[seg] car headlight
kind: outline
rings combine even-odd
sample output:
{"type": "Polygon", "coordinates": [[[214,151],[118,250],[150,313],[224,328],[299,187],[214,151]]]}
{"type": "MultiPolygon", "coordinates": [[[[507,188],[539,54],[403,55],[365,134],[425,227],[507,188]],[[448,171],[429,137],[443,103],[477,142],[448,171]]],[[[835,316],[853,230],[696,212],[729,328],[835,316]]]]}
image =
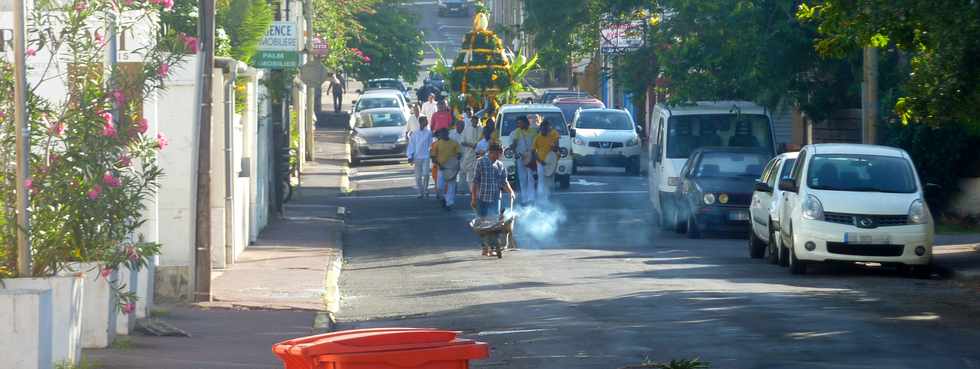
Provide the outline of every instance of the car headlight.
{"type": "Polygon", "coordinates": [[[705,194],[704,194],[702,199],[705,205],[711,205],[715,203],[716,199],[715,195],[711,193],[707,193],[705,194]]]}
{"type": "Polygon", "coordinates": [[[802,214],[805,219],[818,220],[824,220],[824,213],[822,205],[818,198],[813,195],[808,195],[802,204],[802,214]]]}
{"type": "Polygon", "coordinates": [[[514,157],[514,151],[511,149],[509,148],[505,150],[504,153],[505,158],[510,159],[514,157]]]}
{"type": "Polygon", "coordinates": [[[627,141],[625,145],[628,146],[635,146],[639,144],[639,139],[635,137],[627,141]]]}
{"type": "Polygon", "coordinates": [[[567,157],[569,153],[568,149],[562,147],[560,148],[559,149],[560,157],[563,158],[567,157]]]}
{"type": "Polygon", "coordinates": [[[718,202],[722,204],[727,204],[729,201],[729,195],[724,193],[718,195],[718,202]]]}
{"type": "Polygon", "coordinates": [[[586,144],[584,140],[580,138],[576,137],[573,141],[574,144],[577,145],[584,145],[586,144]]]}
{"type": "Polygon", "coordinates": [[[924,224],[928,222],[927,208],[924,203],[921,199],[917,199],[911,203],[909,210],[908,217],[908,224],[924,224]]]}
{"type": "Polygon", "coordinates": [[[407,137],[406,139],[405,135],[400,135],[397,140],[397,143],[402,144],[406,143],[407,141],[407,137]]]}

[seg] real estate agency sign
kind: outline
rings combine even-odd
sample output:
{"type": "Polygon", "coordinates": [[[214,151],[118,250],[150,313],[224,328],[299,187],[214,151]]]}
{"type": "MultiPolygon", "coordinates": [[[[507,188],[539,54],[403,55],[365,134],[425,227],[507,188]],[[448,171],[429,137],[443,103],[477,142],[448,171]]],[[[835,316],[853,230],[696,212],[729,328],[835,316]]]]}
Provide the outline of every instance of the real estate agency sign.
{"type": "Polygon", "coordinates": [[[266,34],[260,43],[258,49],[259,51],[253,59],[256,67],[261,68],[278,69],[299,67],[300,58],[299,52],[300,46],[301,33],[296,23],[291,21],[275,21],[270,27],[266,34]]]}

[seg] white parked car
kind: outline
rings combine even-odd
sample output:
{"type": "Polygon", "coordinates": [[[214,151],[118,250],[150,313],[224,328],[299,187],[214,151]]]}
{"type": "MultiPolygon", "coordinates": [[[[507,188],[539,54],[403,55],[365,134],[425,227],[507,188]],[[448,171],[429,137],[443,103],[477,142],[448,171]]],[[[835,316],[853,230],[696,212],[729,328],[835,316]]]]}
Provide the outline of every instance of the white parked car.
{"type": "Polygon", "coordinates": [[[511,133],[517,128],[517,118],[522,116],[539,115],[543,119],[552,122],[552,127],[560,134],[559,145],[559,156],[557,168],[555,175],[555,180],[561,189],[569,189],[572,166],[572,159],[570,155],[571,138],[570,132],[561,110],[556,106],[548,104],[509,104],[500,107],[496,118],[497,132],[501,145],[505,148],[504,156],[501,160],[506,166],[512,182],[516,182],[516,169],[517,161],[509,148],[512,142],[510,138],[511,133]]]}
{"type": "Polygon", "coordinates": [[[404,113],[406,117],[411,115],[411,111],[408,103],[402,93],[396,90],[370,90],[361,94],[353,104],[353,108],[350,115],[350,120],[349,124],[351,129],[355,128],[357,113],[369,109],[388,108],[398,108],[404,113]]]}
{"type": "Polygon", "coordinates": [[[847,144],[819,144],[805,146],[800,152],[789,179],[781,180],[778,187],[783,193],[779,231],[783,247],[782,256],[788,260],[791,273],[804,274],[809,263],[831,261],[873,262],[896,265],[917,275],[928,275],[930,271],[934,238],[934,223],[925,200],[922,186],[911,159],[904,150],[890,147],[847,144]]]}
{"type": "Polygon", "coordinates": [[[624,167],[628,175],[640,175],[640,158],[642,150],[639,136],[632,118],[627,111],[614,109],[581,109],[575,113],[572,127],[576,133],[572,143],[573,169],[579,166],[610,165],[624,167]]]}
{"type": "Polygon", "coordinates": [[[778,187],[779,181],[788,178],[798,155],[797,151],[778,155],[769,162],[756,182],[750,205],[751,230],[749,240],[749,249],[751,258],[760,258],[764,256],[769,263],[775,264],[780,262],[785,263],[785,259],[779,260],[780,248],[779,237],[775,237],[779,224],[779,211],[783,199],[782,192],[778,187]]]}

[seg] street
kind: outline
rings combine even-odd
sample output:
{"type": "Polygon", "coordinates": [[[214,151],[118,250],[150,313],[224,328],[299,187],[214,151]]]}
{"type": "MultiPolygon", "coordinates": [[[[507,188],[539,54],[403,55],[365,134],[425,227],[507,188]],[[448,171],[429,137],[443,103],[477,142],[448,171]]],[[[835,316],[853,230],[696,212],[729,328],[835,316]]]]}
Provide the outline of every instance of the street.
{"type": "Polygon", "coordinates": [[[356,168],[351,175],[355,193],[337,200],[351,210],[346,237],[344,274],[341,279],[342,302],[338,319],[341,329],[381,326],[412,326],[454,329],[494,345],[491,360],[476,365],[516,368],[619,367],[649,359],[702,358],[721,368],[833,367],[838,368],[967,368],[980,366],[980,355],[974,347],[980,336],[975,318],[979,312],[976,295],[941,280],[917,280],[875,267],[845,266],[824,267],[807,276],[791,276],[786,270],[748,257],[745,239],[688,240],[670,232],[660,232],[648,221],[645,178],[605,172],[574,176],[571,190],[555,193],[556,210],[535,215],[556,216],[554,234],[530,232],[527,225],[542,219],[519,219],[519,251],[507,253],[502,260],[479,256],[478,238],[465,225],[472,215],[462,196],[455,211],[449,214],[432,199],[416,199],[412,193],[408,165],[388,162],[356,168]]]}
{"type": "MultiPolygon", "coordinates": [[[[391,326],[432,327],[460,330],[465,336],[492,343],[491,359],[474,363],[476,367],[538,368],[609,368],[682,358],[700,358],[719,368],[980,368],[977,295],[946,280],[916,280],[877,266],[849,265],[821,266],[808,276],[793,276],[785,269],[748,258],[747,239],[737,238],[690,240],[671,232],[662,232],[650,221],[646,177],[628,177],[619,170],[586,170],[572,177],[571,189],[553,193],[553,206],[524,213],[517,226],[520,251],[508,252],[503,259],[480,257],[478,239],[466,224],[473,215],[465,195],[460,195],[454,212],[445,212],[434,199],[415,199],[411,166],[390,161],[364,164],[349,174],[353,192],[335,202],[350,209],[345,240],[345,262],[340,284],[342,306],[337,316],[339,329],[391,326]]],[[[469,18],[436,18],[434,3],[416,3],[427,43],[442,48],[444,57],[453,58],[461,35],[468,29],[469,18]]]]}

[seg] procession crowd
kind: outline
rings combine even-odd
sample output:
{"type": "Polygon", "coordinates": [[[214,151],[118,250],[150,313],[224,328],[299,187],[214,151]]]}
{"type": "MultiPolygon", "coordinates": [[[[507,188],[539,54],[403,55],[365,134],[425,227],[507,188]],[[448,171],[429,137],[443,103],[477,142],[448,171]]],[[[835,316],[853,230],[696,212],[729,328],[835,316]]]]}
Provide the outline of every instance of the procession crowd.
{"type": "Polygon", "coordinates": [[[405,131],[408,136],[407,159],[414,169],[418,198],[428,198],[430,177],[435,183],[436,196],[447,211],[453,211],[458,183],[463,182],[463,190],[470,194],[471,206],[480,218],[500,213],[500,192],[508,193],[522,205],[529,205],[547,200],[549,190],[553,182],[553,167],[557,157],[559,133],[551,127],[551,123],[535,115],[517,117],[517,128],[509,134],[510,144],[508,148],[517,162],[516,171],[521,197],[511,188],[506,167],[500,160],[504,152],[496,125],[493,108],[487,102],[479,112],[469,106],[461,112],[461,119],[456,119],[445,100],[437,101],[435,94],[430,94],[422,106],[414,105],[405,131]]]}

